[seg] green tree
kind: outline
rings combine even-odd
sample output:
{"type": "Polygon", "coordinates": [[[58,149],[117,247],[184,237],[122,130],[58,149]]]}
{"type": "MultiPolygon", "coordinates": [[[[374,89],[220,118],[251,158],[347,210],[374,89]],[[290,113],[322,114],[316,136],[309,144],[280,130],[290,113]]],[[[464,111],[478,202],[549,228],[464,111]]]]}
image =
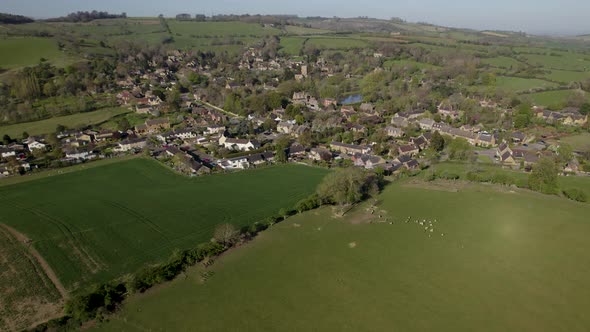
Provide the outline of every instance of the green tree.
{"type": "Polygon", "coordinates": [[[325,204],[334,204],[344,206],[356,203],[369,196],[369,194],[374,194],[374,189],[377,184],[378,180],[374,173],[369,172],[363,169],[355,167],[347,167],[349,168],[340,169],[335,172],[331,173],[325,177],[318,187],[316,192],[321,202],[325,204]]]}
{"type": "Polygon", "coordinates": [[[443,150],[445,146],[445,142],[444,139],[441,134],[437,131],[435,131],[432,136],[431,141],[431,148],[434,150],[439,152],[443,150]]]}
{"type": "Polygon", "coordinates": [[[27,139],[30,135],[29,136],[28,132],[24,131],[22,134],[22,138],[25,139],[27,139]]]}
{"type": "Polygon", "coordinates": [[[556,164],[554,160],[550,158],[545,157],[545,158],[540,159],[536,165],[534,165],[533,169],[529,177],[528,181],[530,189],[544,193],[549,194],[553,194],[557,193],[558,189],[558,169],[556,164]]]}
{"type": "Polygon", "coordinates": [[[7,134],[6,134],[4,135],[3,136],[3,141],[4,145],[7,145],[11,143],[12,142],[12,138],[7,134]]]}
{"type": "Polygon", "coordinates": [[[573,151],[573,149],[569,144],[565,143],[561,143],[558,148],[557,151],[557,161],[560,165],[564,165],[572,160],[574,156],[573,151]]]}

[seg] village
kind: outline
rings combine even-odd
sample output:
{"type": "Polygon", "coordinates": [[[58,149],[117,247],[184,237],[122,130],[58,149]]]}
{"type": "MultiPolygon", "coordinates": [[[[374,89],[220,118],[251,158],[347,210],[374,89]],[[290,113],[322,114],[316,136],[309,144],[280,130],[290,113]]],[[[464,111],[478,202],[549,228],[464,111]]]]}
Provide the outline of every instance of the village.
{"type": "MultiPolygon", "coordinates": [[[[141,153],[161,160],[179,172],[189,175],[201,175],[213,172],[238,170],[287,161],[327,166],[334,165],[352,165],[369,169],[380,168],[388,174],[427,167],[433,160],[427,156],[434,135],[442,135],[447,143],[451,140],[465,140],[473,149],[474,155],[487,156],[491,162],[505,167],[529,171],[540,157],[556,155],[557,147],[545,143],[544,138],[527,135],[518,130],[508,131],[479,124],[459,124],[464,112],[447,106],[441,101],[435,112],[418,107],[393,114],[370,103],[355,100],[351,103],[330,98],[319,98],[305,91],[296,91],[281,106],[265,114],[254,112],[244,116],[211,104],[206,92],[197,83],[187,92],[177,94],[177,110],[171,111],[156,88],[174,92],[182,77],[193,75],[206,78],[228,93],[242,89],[276,90],[284,70],[294,73],[292,79],[298,82],[306,79],[311,72],[324,77],[332,76],[337,69],[320,56],[313,65],[295,58],[263,57],[260,49],[250,47],[241,57],[239,68],[252,73],[253,77],[264,75],[265,81],[242,80],[240,85],[231,77],[214,77],[205,61],[200,65],[182,51],[169,52],[163,67],[151,60],[149,71],[136,70],[125,79],[117,82],[117,91],[112,92],[120,106],[130,109],[144,121],[124,130],[108,130],[97,127],[72,129],[62,128],[53,135],[33,136],[7,142],[1,146],[0,176],[21,175],[44,168],[55,168],[94,160],[141,153]],[[36,163],[37,156],[48,155],[50,151],[58,151],[51,162],[36,163]]],[[[573,107],[556,112],[533,107],[534,122],[576,127],[586,126],[589,117],[573,107]]],[[[476,100],[480,107],[503,118],[513,117],[512,111],[489,100],[476,100]]],[[[583,174],[575,157],[562,170],[569,174],[583,174]]],[[[375,53],[366,57],[380,58],[381,54],[375,53]]],[[[441,153],[440,145],[435,152],[441,153]]]]}

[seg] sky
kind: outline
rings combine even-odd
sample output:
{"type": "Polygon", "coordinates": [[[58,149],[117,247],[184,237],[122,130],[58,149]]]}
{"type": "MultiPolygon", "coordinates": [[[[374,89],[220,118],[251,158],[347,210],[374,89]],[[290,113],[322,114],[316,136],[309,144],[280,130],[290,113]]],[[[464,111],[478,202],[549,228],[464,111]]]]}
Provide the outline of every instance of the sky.
{"type": "Polygon", "coordinates": [[[0,0],[0,11],[40,18],[61,16],[74,11],[95,9],[115,13],[125,12],[130,16],[156,16],[161,13],[167,16],[173,16],[179,13],[202,14],[295,14],[300,16],[349,17],[366,16],[387,19],[393,17],[399,17],[412,22],[424,22],[451,27],[520,31],[537,34],[569,35],[580,34],[590,34],[590,0],[359,0],[197,0],[5,0],[0,0]]]}

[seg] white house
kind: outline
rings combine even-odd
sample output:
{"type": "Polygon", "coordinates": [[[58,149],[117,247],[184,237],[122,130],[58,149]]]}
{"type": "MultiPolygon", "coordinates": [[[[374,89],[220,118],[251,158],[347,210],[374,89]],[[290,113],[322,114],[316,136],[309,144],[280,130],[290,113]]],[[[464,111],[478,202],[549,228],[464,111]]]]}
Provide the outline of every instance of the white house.
{"type": "Polygon", "coordinates": [[[212,125],[214,126],[208,126],[206,132],[205,130],[205,134],[211,135],[216,134],[223,134],[227,128],[224,126],[212,125]]]}
{"type": "Polygon", "coordinates": [[[34,141],[32,141],[28,143],[27,144],[29,151],[38,150],[42,150],[46,149],[47,145],[37,141],[32,140],[34,141]]]}
{"type": "Polygon", "coordinates": [[[245,169],[249,167],[248,157],[246,156],[240,156],[242,157],[237,157],[229,159],[222,160],[218,160],[218,165],[222,168],[226,170],[239,169],[245,169]]]}
{"type": "Polygon", "coordinates": [[[146,147],[148,142],[144,139],[132,139],[130,140],[126,140],[118,143],[118,146],[114,148],[115,151],[126,152],[135,149],[142,149],[146,147]]]}
{"type": "Polygon", "coordinates": [[[260,144],[255,140],[241,139],[233,138],[229,138],[222,135],[219,139],[219,145],[229,149],[245,151],[249,151],[260,148],[260,144]]]}
{"type": "Polygon", "coordinates": [[[16,151],[12,149],[1,147],[0,148],[0,154],[2,158],[7,158],[16,156],[16,151]]]}

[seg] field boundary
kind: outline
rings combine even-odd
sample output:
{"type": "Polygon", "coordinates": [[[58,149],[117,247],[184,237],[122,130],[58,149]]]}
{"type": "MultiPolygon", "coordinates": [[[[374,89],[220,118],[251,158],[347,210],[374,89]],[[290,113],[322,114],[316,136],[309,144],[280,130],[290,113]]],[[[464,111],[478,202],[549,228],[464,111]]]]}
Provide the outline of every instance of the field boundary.
{"type": "Polygon", "coordinates": [[[7,231],[18,241],[24,244],[28,251],[31,256],[35,259],[46,275],[51,281],[62,297],[65,300],[69,298],[69,295],[66,289],[62,284],[56,274],[47,262],[35,248],[30,244],[30,240],[23,234],[14,229],[7,225],[0,223],[0,227],[1,227],[7,231]]]}

